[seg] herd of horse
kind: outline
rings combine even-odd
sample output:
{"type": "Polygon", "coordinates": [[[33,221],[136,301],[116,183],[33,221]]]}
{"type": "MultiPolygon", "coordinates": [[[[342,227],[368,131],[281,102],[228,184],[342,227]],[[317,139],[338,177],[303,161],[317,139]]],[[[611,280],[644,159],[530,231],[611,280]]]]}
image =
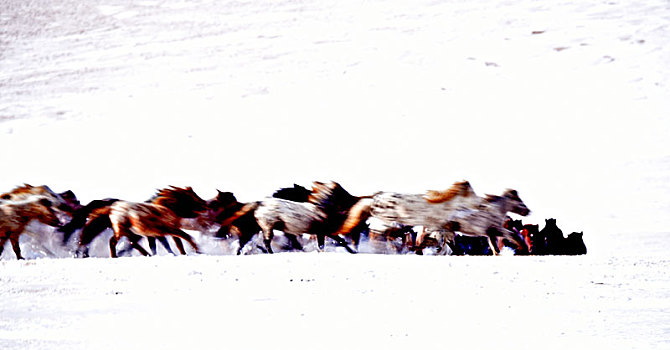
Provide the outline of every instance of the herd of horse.
{"type": "Polygon", "coordinates": [[[497,255],[504,249],[518,255],[572,255],[587,254],[582,232],[574,232],[565,237],[554,219],[547,219],[543,230],[534,224],[525,224],[509,217],[508,212],[526,217],[530,212],[515,190],[506,190],[500,195],[478,196],[468,181],[457,182],[444,191],[428,191],[422,194],[408,194],[392,192],[379,192],[366,196],[353,196],[338,183],[314,181],[310,189],[297,185],[278,190],[271,197],[249,203],[239,202],[233,193],[217,191],[216,198],[204,200],[190,187],[170,187],[162,189],[146,202],[132,202],[114,198],[101,199],[82,205],[72,191],[56,193],[47,186],[22,185],[0,196],[0,256],[8,239],[18,259],[23,259],[18,239],[32,221],[56,228],[53,234],[62,233],[63,246],[71,240],[76,240],[75,256],[87,258],[92,240],[110,229],[109,248],[111,257],[118,257],[117,245],[124,237],[134,250],[145,256],[157,253],[156,240],[171,254],[169,237],[182,255],[186,253],[183,240],[197,253],[201,252],[199,245],[187,231],[194,230],[222,240],[237,240],[239,244],[236,253],[240,255],[249,244],[265,253],[273,253],[272,243],[277,230],[287,239],[285,250],[302,251],[307,240],[315,239],[319,250],[324,250],[327,238],[350,253],[356,253],[363,238],[398,253],[453,255],[497,255]],[[143,237],[148,243],[151,254],[142,245],[143,237]]]}

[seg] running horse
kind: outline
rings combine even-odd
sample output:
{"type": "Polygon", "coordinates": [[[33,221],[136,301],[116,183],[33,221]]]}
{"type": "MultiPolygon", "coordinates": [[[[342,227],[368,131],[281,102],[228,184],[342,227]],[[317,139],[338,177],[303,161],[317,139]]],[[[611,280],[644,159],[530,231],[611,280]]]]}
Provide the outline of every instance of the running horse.
{"type": "Polygon", "coordinates": [[[447,234],[445,242],[452,242],[456,231],[460,232],[462,235],[487,238],[489,247],[496,256],[500,251],[497,245],[493,243],[499,236],[517,245],[519,248],[527,250],[527,246],[522,238],[511,231],[503,227],[508,214],[506,213],[511,212],[523,216],[529,215],[530,211],[520,198],[516,190],[507,189],[501,196],[489,195],[481,199],[480,203],[470,210],[462,212],[464,215],[451,216],[447,231],[442,231],[438,234],[447,234]]]}
{"type": "Polygon", "coordinates": [[[83,227],[77,255],[87,256],[87,247],[94,238],[105,229],[110,227],[114,232],[109,242],[110,253],[113,258],[117,257],[116,245],[122,237],[128,238],[132,247],[145,256],[150,254],[138,242],[143,237],[159,239],[165,245],[164,239],[168,236],[172,236],[181,253],[185,254],[182,243],[177,239],[184,239],[199,254],[199,248],[191,237],[181,229],[181,218],[195,218],[207,210],[207,203],[193,191],[191,187],[183,188],[173,186],[159,191],[150,201],[141,203],[112,199],[105,201],[98,202],[89,214],[86,222],[83,227]]]}
{"type": "Polygon", "coordinates": [[[453,219],[459,216],[466,215],[479,200],[473,189],[468,181],[455,182],[450,188],[443,191],[430,190],[423,194],[407,194],[392,192],[380,192],[368,198],[364,198],[353,205],[337,234],[346,234],[370,218],[376,219],[379,227],[371,228],[370,233],[377,236],[389,236],[391,232],[399,227],[414,226],[423,226],[427,232],[444,231],[453,219]]]}
{"type": "Polygon", "coordinates": [[[306,234],[317,235],[319,249],[323,249],[325,244],[325,237],[329,237],[337,242],[341,246],[351,253],[356,253],[337,232],[346,218],[351,207],[361,199],[352,196],[337,183],[331,181],[327,183],[314,182],[307,202],[300,202],[274,197],[255,202],[247,203],[241,207],[238,211],[225,220],[221,225],[225,227],[232,225],[238,219],[252,214],[263,235],[265,250],[269,253],[273,253],[271,245],[274,235],[274,229],[284,232],[294,246],[300,243],[294,238],[298,235],[306,234]]]}
{"type": "Polygon", "coordinates": [[[215,235],[216,238],[227,238],[233,235],[237,236],[239,244],[236,254],[240,255],[246,244],[257,234],[262,230],[256,220],[252,209],[257,205],[254,203],[244,203],[238,201],[232,192],[223,192],[217,190],[217,196],[213,199],[208,201],[209,215],[212,222],[221,225],[215,235]]]}
{"type": "Polygon", "coordinates": [[[31,221],[36,220],[50,226],[60,226],[60,221],[54,209],[54,205],[49,197],[34,195],[26,199],[16,200],[4,199],[0,200],[0,255],[2,254],[5,244],[9,240],[18,259],[23,259],[19,244],[19,239],[26,227],[31,221]]]}
{"type": "Polygon", "coordinates": [[[25,184],[15,188],[9,192],[0,195],[0,200],[7,200],[18,201],[28,199],[34,196],[39,196],[48,199],[52,204],[52,206],[61,212],[70,215],[79,207],[80,207],[79,202],[73,192],[69,190],[60,194],[55,192],[45,185],[37,186],[33,186],[29,184],[25,184]]]}

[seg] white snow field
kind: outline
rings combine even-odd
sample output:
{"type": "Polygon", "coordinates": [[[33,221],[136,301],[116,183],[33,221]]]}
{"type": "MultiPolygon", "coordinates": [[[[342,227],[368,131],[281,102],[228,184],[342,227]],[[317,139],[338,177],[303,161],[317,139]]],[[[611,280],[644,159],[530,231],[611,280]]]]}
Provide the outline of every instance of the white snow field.
{"type": "Polygon", "coordinates": [[[583,231],[589,255],[577,257],[460,257],[367,254],[349,255],[338,251],[238,256],[200,236],[206,255],[109,258],[104,237],[94,242],[94,259],[73,259],[70,247],[58,247],[58,234],[33,223],[20,242],[28,261],[17,261],[8,246],[0,259],[0,349],[225,349],[386,349],[532,349],[670,349],[670,33],[670,3],[666,0],[561,1],[557,0],[338,1],[248,0],[232,1],[0,0],[0,192],[27,183],[74,191],[82,202],[109,197],[142,202],[167,185],[191,186],[204,198],[214,197],[216,189],[233,192],[240,201],[259,200],[281,187],[335,179],[354,195],[368,195],[380,190],[413,193],[443,188],[466,178],[480,195],[515,188],[532,212],[523,222],[543,224],[545,218],[556,218],[564,233],[583,231]]]}

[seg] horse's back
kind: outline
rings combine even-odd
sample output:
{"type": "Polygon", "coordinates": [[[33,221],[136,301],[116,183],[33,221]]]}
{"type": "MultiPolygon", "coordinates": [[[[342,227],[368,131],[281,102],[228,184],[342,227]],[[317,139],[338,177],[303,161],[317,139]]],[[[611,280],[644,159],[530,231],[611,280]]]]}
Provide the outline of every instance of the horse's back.
{"type": "Polygon", "coordinates": [[[467,210],[469,205],[465,199],[455,198],[449,201],[434,203],[428,201],[423,194],[406,194],[391,192],[381,192],[373,197],[373,203],[371,209],[371,215],[376,218],[388,223],[398,223],[411,226],[426,226],[436,228],[441,228],[449,221],[451,216],[456,215],[456,211],[467,210]]]}
{"type": "Polygon", "coordinates": [[[309,203],[297,202],[276,198],[268,198],[260,203],[254,214],[258,222],[261,227],[269,228],[280,222],[284,224],[287,230],[292,231],[303,231],[301,233],[306,233],[313,221],[321,221],[325,219],[325,215],[316,205],[309,203]]]}
{"type": "Polygon", "coordinates": [[[137,233],[147,236],[163,236],[166,228],[172,228],[179,227],[179,218],[173,213],[165,207],[149,203],[141,203],[122,201],[117,201],[111,204],[109,218],[113,225],[129,225],[133,227],[137,233]]]}

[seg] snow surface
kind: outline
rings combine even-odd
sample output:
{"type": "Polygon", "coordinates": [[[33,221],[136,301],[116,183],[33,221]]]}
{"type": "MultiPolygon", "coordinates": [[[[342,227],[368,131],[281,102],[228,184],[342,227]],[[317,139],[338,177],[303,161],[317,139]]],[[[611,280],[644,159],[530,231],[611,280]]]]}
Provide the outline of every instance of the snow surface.
{"type": "MultiPolygon", "coordinates": [[[[239,348],[376,347],[411,348],[670,348],[668,259],[670,216],[670,3],[662,0],[638,1],[481,0],[469,1],[341,1],[244,0],[238,1],[0,0],[0,189],[6,191],[25,182],[75,192],[83,203],[108,196],[141,202],[166,185],[191,185],[204,198],[215,196],[215,189],[234,192],[241,201],[257,200],[294,183],[307,185],[313,180],[336,180],[356,196],[383,190],[418,193],[468,179],[479,195],[515,188],[533,213],[523,221],[539,223],[554,216],[565,233],[582,230],[590,254],[585,257],[427,257],[304,253],[269,256],[200,256],[75,260],[34,224],[21,241],[32,261],[17,262],[8,248],[1,261],[0,342],[1,349],[234,347],[239,348]],[[45,256],[45,248],[66,259],[35,259],[45,256]]],[[[209,254],[223,254],[214,243],[200,237],[209,254]]],[[[106,242],[96,242],[100,257],[106,242]]]]}

